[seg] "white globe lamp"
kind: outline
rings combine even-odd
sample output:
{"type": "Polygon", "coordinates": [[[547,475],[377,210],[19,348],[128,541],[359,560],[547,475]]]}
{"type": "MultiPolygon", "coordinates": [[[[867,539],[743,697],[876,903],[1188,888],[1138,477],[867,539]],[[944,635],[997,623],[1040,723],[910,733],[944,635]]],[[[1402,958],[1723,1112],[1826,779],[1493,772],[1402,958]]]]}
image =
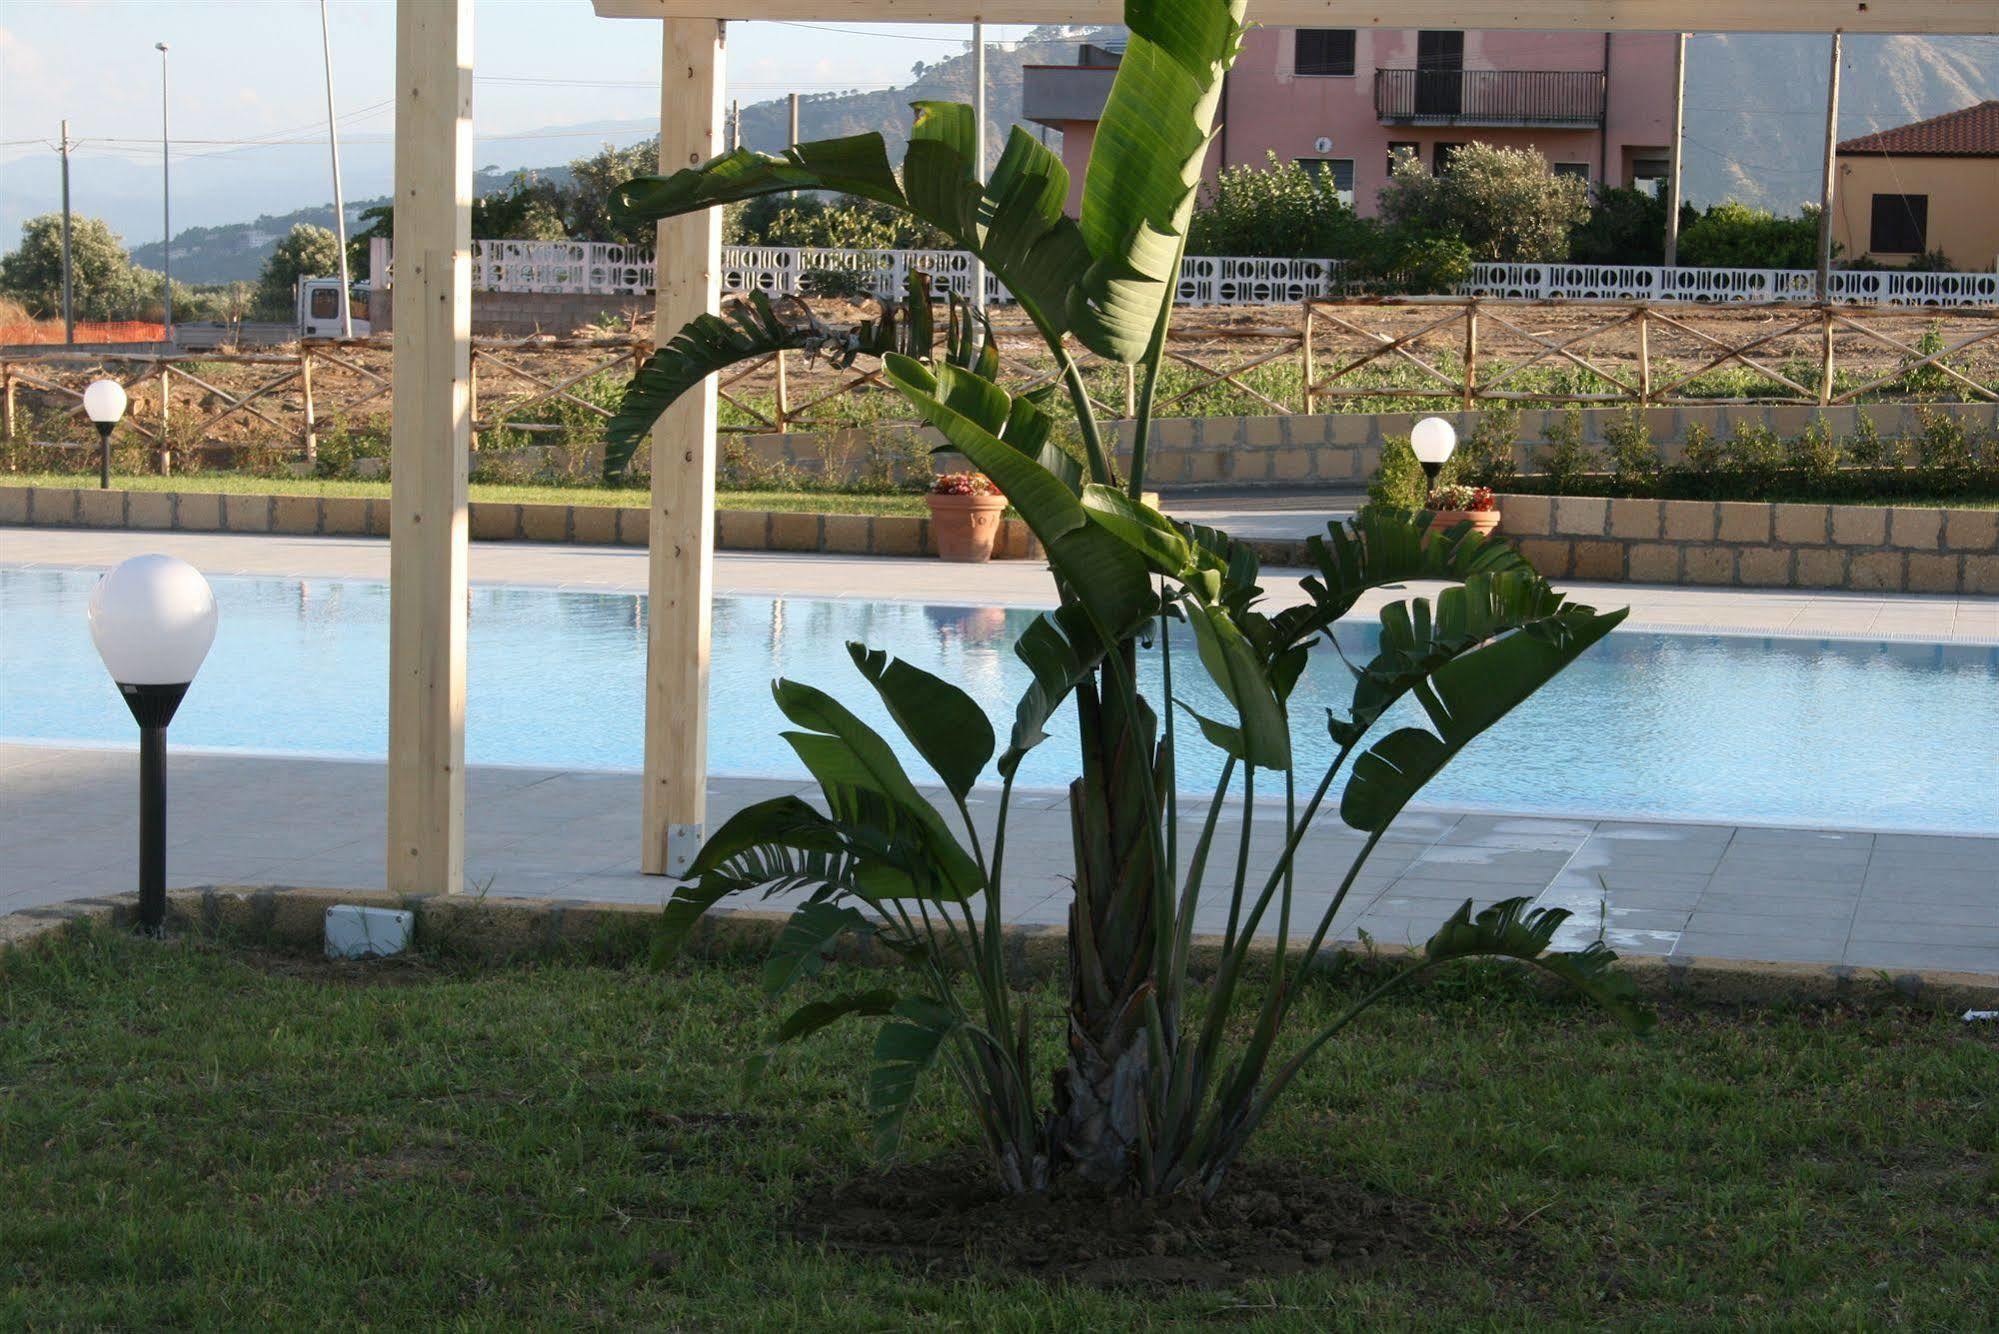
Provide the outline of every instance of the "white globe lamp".
{"type": "Polygon", "coordinates": [[[213,643],[219,616],[211,587],[196,568],[172,556],[150,554],[130,558],[111,570],[97,585],[87,606],[90,632],[97,651],[140,728],[140,928],[148,934],[163,934],[166,914],[165,880],[166,730],[213,643]]]}
{"type": "Polygon", "coordinates": [[[1450,422],[1441,417],[1431,416],[1416,422],[1411,433],[1411,446],[1430,483],[1434,485],[1442,466],[1452,456],[1457,444],[1457,433],[1450,422]]]}
{"type": "Polygon", "coordinates": [[[100,487],[109,489],[110,473],[110,435],[125,413],[129,401],[124,388],[115,380],[99,379],[87,386],[83,395],[83,406],[86,414],[96,427],[100,437],[100,487]]]}

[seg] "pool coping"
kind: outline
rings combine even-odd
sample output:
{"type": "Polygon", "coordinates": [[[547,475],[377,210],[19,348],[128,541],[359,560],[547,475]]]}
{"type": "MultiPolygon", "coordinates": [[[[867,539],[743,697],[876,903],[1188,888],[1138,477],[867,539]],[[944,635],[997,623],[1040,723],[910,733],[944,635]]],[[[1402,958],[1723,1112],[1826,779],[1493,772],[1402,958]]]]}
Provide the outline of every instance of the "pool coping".
{"type": "MultiPolygon", "coordinates": [[[[625,962],[646,952],[661,909],[655,906],[582,900],[396,895],[385,892],[312,886],[216,886],[169,891],[169,928],[210,938],[298,949],[321,944],[325,910],[338,903],[406,909],[416,913],[417,938],[449,951],[500,961],[556,955],[625,962]]],[[[1943,970],[1898,970],[1685,956],[1619,955],[1618,968],[1646,999],[1717,1005],[1858,1003],[1927,1005],[1941,1009],[1988,1008],[1999,1002],[1999,976],[1943,970]]],[[[0,951],[35,946],[82,922],[120,930],[136,924],[137,894],[77,898],[0,915],[0,951]]],[[[769,945],[790,914],[741,909],[703,915],[687,947],[701,957],[718,957],[769,945]]],[[[1068,964],[1067,933],[1060,925],[1011,925],[1001,928],[1009,975],[1016,983],[1061,977],[1068,964]]],[[[1395,963],[1421,957],[1421,949],[1373,942],[1337,941],[1328,944],[1395,963]]],[[[1190,962],[1197,970],[1217,963],[1223,946],[1219,936],[1194,935],[1190,962]]],[[[890,967],[900,962],[863,946],[842,946],[836,957],[857,966],[890,967]]],[[[1250,944],[1253,958],[1274,954],[1273,944],[1259,937],[1250,944]]]]}

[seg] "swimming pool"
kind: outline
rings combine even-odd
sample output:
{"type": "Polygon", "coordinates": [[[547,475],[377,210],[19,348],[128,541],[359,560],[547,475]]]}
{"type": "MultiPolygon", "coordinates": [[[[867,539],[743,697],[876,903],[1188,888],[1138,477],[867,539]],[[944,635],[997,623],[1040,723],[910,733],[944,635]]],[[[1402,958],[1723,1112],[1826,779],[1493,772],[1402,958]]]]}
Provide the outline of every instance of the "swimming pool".
{"type": "MultiPolygon", "coordinates": [[[[1473,745],[1425,791],[1426,804],[1448,807],[1827,826],[1991,832],[1999,829],[1999,647],[1616,633],[1473,745]]],[[[387,585],[361,581],[216,578],[222,621],[213,651],[173,726],[177,745],[376,758],[386,753],[387,585]]],[[[1003,739],[1026,674],[1009,649],[1032,611],[800,598],[728,598],[716,600],[709,735],[714,773],[805,776],[785,743],[767,683],[780,674],[827,688],[896,740],[900,739],[841,647],[852,638],[909,659],[961,685],[983,704],[1003,739]]],[[[641,764],[645,603],[643,596],[481,586],[470,592],[468,759],[474,763],[635,769],[641,764]]],[[[0,568],[0,737],[133,745],[132,722],[92,650],[83,613],[95,572],[0,568]]],[[[1318,706],[1343,698],[1350,680],[1337,655],[1321,648],[1294,696],[1301,773],[1318,774],[1330,750],[1318,706]]],[[[1073,724],[1028,757],[1021,784],[1056,787],[1074,773],[1073,724]]],[[[1220,765],[1190,727],[1183,732],[1182,786],[1210,784],[1220,765]]],[[[1175,682],[1192,707],[1216,717],[1226,713],[1189,652],[1175,682]]],[[[1372,627],[1356,622],[1340,632],[1347,653],[1363,660],[1375,647],[1372,627]]]]}

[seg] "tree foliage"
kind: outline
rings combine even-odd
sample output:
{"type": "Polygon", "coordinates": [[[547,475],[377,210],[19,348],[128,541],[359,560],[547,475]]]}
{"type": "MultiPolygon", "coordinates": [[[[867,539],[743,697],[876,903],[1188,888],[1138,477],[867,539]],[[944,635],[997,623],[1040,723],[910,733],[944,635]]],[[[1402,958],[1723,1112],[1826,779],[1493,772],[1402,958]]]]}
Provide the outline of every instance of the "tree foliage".
{"type": "Polygon", "coordinates": [[[335,276],[339,273],[339,250],[336,235],[328,229],[307,223],[294,224],[285,237],[281,238],[261,268],[257,291],[257,307],[266,318],[282,320],[291,318],[295,309],[296,284],[302,279],[335,276]]]}
{"type": "Polygon", "coordinates": [[[1205,191],[1189,232],[1190,254],[1224,256],[1315,257],[1345,256],[1354,250],[1362,226],[1353,208],[1340,198],[1329,178],[1316,176],[1297,163],[1284,163],[1271,151],[1266,165],[1242,164],[1225,169],[1205,191]]]}
{"type": "Polygon", "coordinates": [[[1686,266],[1809,269],[1817,264],[1818,207],[1807,205],[1797,217],[1779,217],[1767,210],[1729,200],[1710,208],[1682,228],[1678,260],[1686,266]]]}
{"type": "MultiPolygon", "coordinates": [[[[73,313],[78,320],[110,320],[138,318],[147,299],[159,302],[159,275],[135,268],[120,237],[100,218],[73,215],[71,228],[72,292],[73,313]]],[[[20,302],[35,319],[59,319],[62,314],[62,222],[60,214],[51,213],[29,218],[23,225],[20,245],[0,259],[0,292],[20,302]]]]}
{"type": "Polygon", "coordinates": [[[1473,141],[1454,153],[1445,171],[1432,176],[1413,158],[1400,162],[1381,196],[1381,216],[1390,224],[1426,234],[1461,238],[1477,262],[1557,261],[1569,257],[1570,230],[1587,220],[1590,212],[1587,185],[1576,177],[1555,174],[1539,151],[1497,147],[1473,141]]]}

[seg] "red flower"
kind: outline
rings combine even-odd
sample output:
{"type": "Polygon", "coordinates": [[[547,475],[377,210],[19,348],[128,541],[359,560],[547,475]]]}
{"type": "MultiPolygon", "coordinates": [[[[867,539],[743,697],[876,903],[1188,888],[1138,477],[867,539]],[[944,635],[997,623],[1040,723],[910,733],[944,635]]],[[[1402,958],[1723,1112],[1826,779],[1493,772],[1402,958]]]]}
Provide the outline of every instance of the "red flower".
{"type": "Polygon", "coordinates": [[[930,494],[961,496],[998,496],[1002,494],[994,483],[982,473],[976,472],[942,474],[936,477],[930,489],[930,494]]]}

